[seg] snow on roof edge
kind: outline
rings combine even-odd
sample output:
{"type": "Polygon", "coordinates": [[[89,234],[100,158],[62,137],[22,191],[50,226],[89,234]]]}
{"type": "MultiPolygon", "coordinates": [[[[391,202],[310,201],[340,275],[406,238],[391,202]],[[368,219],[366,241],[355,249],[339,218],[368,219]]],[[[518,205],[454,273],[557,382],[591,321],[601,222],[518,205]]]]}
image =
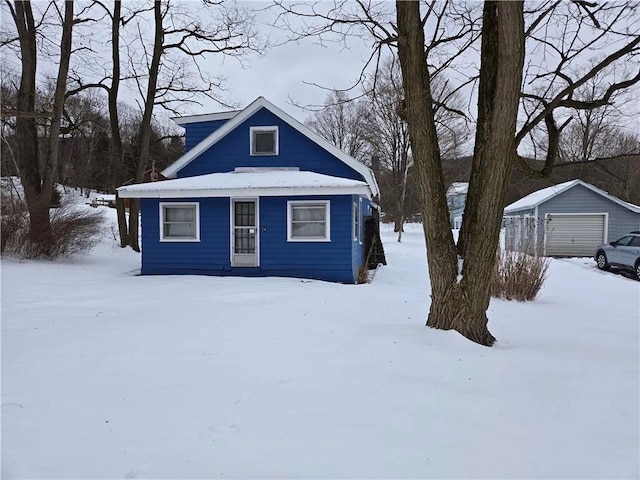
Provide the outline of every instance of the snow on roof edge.
{"type": "Polygon", "coordinates": [[[636,213],[640,213],[640,207],[624,201],[594,186],[579,179],[575,179],[569,181],[541,189],[531,193],[505,207],[504,213],[512,213],[523,210],[532,209],[577,185],[581,185],[590,190],[614,202],[615,203],[636,213]]]}
{"type": "Polygon", "coordinates": [[[261,96],[252,102],[223,125],[208,136],[161,172],[165,177],[174,177],[176,173],[198,157],[261,108],[265,108],[315,143],[363,176],[369,185],[374,196],[380,195],[380,190],[372,170],[364,164],[353,158],[288,114],[261,96]]]}
{"type": "Polygon", "coordinates": [[[366,182],[320,174],[315,172],[290,170],[286,171],[272,170],[264,171],[239,171],[207,174],[198,176],[118,187],[118,194],[124,198],[182,198],[191,196],[196,197],[223,197],[246,194],[254,196],[357,194],[372,197],[371,188],[366,182]]]}

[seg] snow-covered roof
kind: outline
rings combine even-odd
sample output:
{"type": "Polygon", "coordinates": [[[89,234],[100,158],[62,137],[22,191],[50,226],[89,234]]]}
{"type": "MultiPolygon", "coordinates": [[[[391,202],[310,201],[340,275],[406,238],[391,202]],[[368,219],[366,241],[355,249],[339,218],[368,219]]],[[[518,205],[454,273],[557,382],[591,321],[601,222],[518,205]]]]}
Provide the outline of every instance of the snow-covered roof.
{"type": "Polygon", "coordinates": [[[174,117],[170,118],[177,124],[182,126],[187,124],[201,122],[221,120],[228,120],[232,118],[240,112],[240,110],[230,111],[218,112],[206,114],[201,114],[186,116],[174,117]]]}
{"type": "Polygon", "coordinates": [[[454,195],[458,195],[467,194],[468,192],[469,183],[465,182],[453,182],[449,187],[446,192],[447,196],[454,195]]]}
{"type": "Polygon", "coordinates": [[[324,175],[313,172],[282,169],[243,168],[233,172],[216,173],[170,180],[125,186],[117,188],[120,198],[182,198],[201,197],[262,196],[356,194],[372,197],[372,193],[368,184],[361,181],[324,175]]]}
{"type": "Polygon", "coordinates": [[[185,121],[176,118],[176,123],[183,124],[211,120],[230,118],[227,122],[161,172],[165,177],[174,178],[179,171],[227,135],[261,108],[265,108],[295,129],[357,172],[361,174],[369,185],[374,196],[379,195],[379,188],[372,170],[341,150],[294,118],[262,97],[258,98],[240,112],[234,112],[222,113],[184,117],[185,121]]]}
{"type": "Polygon", "coordinates": [[[507,206],[504,211],[508,213],[534,208],[539,205],[577,185],[581,185],[586,188],[636,213],[640,213],[640,207],[623,201],[588,183],[577,179],[551,186],[534,192],[507,206]]]}
{"type": "Polygon", "coordinates": [[[116,201],[115,194],[101,194],[97,193],[93,194],[93,191],[89,198],[94,198],[98,200],[109,201],[116,201]]]}

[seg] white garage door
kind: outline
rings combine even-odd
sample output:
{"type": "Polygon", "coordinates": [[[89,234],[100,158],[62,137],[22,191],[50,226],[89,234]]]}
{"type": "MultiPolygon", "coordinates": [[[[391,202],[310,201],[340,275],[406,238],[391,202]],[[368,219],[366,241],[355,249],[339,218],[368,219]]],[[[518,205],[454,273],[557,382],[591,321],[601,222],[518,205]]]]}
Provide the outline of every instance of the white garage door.
{"type": "Polygon", "coordinates": [[[606,214],[584,214],[580,215],[568,214],[548,214],[546,220],[545,255],[550,256],[589,256],[593,255],[596,247],[605,242],[605,230],[606,214]]]}

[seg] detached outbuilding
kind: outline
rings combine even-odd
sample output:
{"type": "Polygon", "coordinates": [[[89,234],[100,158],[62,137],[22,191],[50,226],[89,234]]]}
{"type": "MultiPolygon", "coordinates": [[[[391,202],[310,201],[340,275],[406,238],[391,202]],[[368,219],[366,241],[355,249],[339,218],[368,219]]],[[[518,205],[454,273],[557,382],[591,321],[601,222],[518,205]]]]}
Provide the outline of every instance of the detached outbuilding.
{"type": "Polygon", "coordinates": [[[619,238],[633,230],[640,230],[640,207],[623,201],[586,182],[577,179],[536,191],[504,208],[505,240],[506,248],[511,250],[534,251],[546,256],[592,256],[597,246],[619,238]]]}

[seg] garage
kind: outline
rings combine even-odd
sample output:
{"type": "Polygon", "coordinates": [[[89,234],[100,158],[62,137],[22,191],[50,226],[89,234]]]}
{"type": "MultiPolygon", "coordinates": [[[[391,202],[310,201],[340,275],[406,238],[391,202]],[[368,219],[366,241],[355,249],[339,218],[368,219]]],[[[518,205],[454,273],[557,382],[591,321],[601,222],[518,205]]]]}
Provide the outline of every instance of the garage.
{"type": "Polygon", "coordinates": [[[545,240],[544,252],[545,256],[591,256],[597,247],[606,242],[607,213],[591,214],[567,214],[547,213],[545,221],[545,240]]]}
{"type": "Polygon", "coordinates": [[[598,245],[616,240],[632,231],[640,229],[640,206],[630,204],[590,184],[576,179],[536,191],[511,204],[505,208],[505,248],[511,250],[531,252],[547,256],[569,256],[580,257],[593,256],[598,245]],[[522,225],[528,226],[523,230],[522,225]]]}

